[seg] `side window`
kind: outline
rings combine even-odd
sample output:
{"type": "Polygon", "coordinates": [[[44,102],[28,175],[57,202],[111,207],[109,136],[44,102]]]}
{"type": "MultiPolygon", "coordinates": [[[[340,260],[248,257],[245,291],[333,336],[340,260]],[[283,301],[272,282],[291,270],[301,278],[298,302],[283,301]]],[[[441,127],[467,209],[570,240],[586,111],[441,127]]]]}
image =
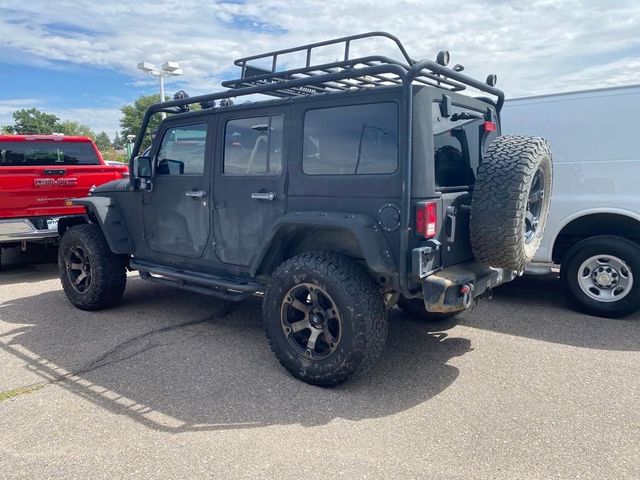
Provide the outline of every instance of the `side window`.
{"type": "Polygon", "coordinates": [[[396,103],[377,103],[379,104],[356,105],[310,110],[305,113],[303,148],[303,172],[308,175],[347,175],[370,174],[388,174],[396,171],[398,162],[398,111],[396,103]]]}
{"type": "Polygon", "coordinates": [[[453,106],[451,110],[451,116],[446,118],[441,116],[439,102],[433,102],[432,117],[434,136],[434,162],[436,187],[456,187],[469,186],[475,184],[475,175],[471,157],[472,153],[469,149],[469,145],[477,145],[479,140],[479,130],[485,118],[478,112],[457,106],[453,106]]]}
{"type": "Polygon", "coordinates": [[[278,175],[282,170],[283,114],[277,114],[268,116],[253,117],[229,120],[225,127],[225,141],[224,150],[223,173],[227,175],[278,175]]]}
{"type": "Polygon", "coordinates": [[[207,125],[203,123],[172,127],[165,131],[159,151],[156,158],[156,175],[202,175],[204,171],[206,139],[207,133],[207,125]]]}

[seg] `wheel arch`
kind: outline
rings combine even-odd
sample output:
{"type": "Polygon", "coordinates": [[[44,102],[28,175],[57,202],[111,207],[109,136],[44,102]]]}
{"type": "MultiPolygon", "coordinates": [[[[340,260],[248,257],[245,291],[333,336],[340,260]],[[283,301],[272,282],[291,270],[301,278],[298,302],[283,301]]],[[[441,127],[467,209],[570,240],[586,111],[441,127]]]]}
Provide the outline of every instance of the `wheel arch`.
{"type": "Polygon", "coordinates": [[[64,231],[59,227],[60,236],[70,227],[78,224],[87,223],[94,223],[99,226],[112,252],[116,254],[129,254],[133,252],[133,246],[130,240],[126,226],[118,204],[112,199],[108,197],[90,197],[80,198],[72,200],[74,205],[83,206],[87,213],[77,218],[69,217],[63,224],[64,231]]]}
{"type": "Polygon", "coordinates": [[[628,239],[640,245],[640,215],[633,212],[622,210],[599,209],[579,212],[568,218],[555,236],[552,245],[552,262],[561,263],[564,256],[571,247],[584,239],[599,235],[613,235],[628,239]]]}
{"type": "Polygon", "coordinates": [[[73,226],[84,224],[95,223],[95,219],[92,219],[89,213],[85,213],[87,214],[69,216],[63,217],[58,220],[58,233],[61,238],[67,230],[73,226]]]}
{"type": "Polygon", "coordinates": [[[376,275],[376,280],[381,283],[391,283],[397,287],[397,266],[385,237],[380,228],[373,219],[367,216],[332,212],[298,212],[285,215],[275,223],[260,252],[252,263],[250,271],[252,276],[269,276],[277,266],[287,259],[303,252],[318,250],[330,250],[357,259],[362,259],[370,272],[376,275]]]}

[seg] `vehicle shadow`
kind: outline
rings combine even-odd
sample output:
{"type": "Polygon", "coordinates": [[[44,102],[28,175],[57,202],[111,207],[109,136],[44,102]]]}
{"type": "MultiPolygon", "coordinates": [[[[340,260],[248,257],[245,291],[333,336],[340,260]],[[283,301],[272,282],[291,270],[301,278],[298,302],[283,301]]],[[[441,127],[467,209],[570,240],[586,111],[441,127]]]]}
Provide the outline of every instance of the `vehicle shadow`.
{"type": "Polygon", "coordinates": [[[33,281],[47,280],[58,276],[57,267],[57,246],[38,245],[30,245],[26,252],[22,252],[19,247],[14,248],[2,249],[0,272],[0,285],[5,285],[33,281]]]}
{"type": "Polygon", "coordinates": [[[573,310],[562,291],[558,274],[544,276],[525,276],[495,289],[491,301],[481,301],[474,311],[461,315],[458,323],[466,326],[549,342],[558,343],[585,348],[624,351],[640,351],[640,311],[623,319],[608,319],[582,314],[573,310]]]}
{"type": "Polygon", "coordinates": [[[0,319],[16,326],[0,336],[0,347],[21,359],[29,370],[36,372],[46,381],[52,382],[115,413],[124,414],[153,429],[170,432],[247,428],[269,425],[298,424],[305,426],[323,425],[340,418],[354,421],[391,415],[416,406],[437,395],[453,383],[459,374],[458,369],[446,362],[470,351],[470,341],[437,330],[437,326],[409,319],[395,308],[391,313],[389,340],[381,359],[369,372],[346,384],[332,389],[314,387],[294,379],[281,368],[270,351],[261,324],[260,299],[246,300],[236,311],[224,316],[210,315],[220,306],[216,300],[191,293],[157,286],[136,279],[131,281],[122,305],[111,311],[92,313],[78,311],[68,304],[61,291],[52,291],[0,304],[0,319]],[[194,312],[207,314],[165,321],[177,302],[194,312]],[[95,343],[110,336],[120,340],[111,348],[95,349],[95,343]]]}

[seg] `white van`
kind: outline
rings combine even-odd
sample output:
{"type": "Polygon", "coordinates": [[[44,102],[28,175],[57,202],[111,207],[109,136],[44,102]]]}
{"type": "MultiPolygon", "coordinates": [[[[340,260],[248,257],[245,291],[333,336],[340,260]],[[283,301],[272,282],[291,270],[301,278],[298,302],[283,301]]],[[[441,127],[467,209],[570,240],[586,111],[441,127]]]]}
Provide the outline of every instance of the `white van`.
{"type": "Polygon", "coordinates": [[[640,85],[518,98],[507,101],[502,112],[502,134],[527,134],[545,137],[551,143],[554,167],[553,196],[547,224],[535,261],[548,264],[560,264],[561,284],[566,294],[575,306],[586,313],[608,317],[623,317],[640,309],[640,85]]]}

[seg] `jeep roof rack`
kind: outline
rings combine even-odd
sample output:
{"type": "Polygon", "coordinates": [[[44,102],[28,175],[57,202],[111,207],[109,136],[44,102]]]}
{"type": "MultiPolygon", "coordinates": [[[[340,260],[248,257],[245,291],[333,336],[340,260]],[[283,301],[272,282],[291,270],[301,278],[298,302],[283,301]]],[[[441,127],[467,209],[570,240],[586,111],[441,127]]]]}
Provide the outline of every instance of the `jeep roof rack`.
{"type": "MultiPolygon", "coordinates": [[[[425,85],[448,91],[461,91],[469,87],[496,97],[495,103],[487,97],[477,97],[494,104],[499,113],[504,101],[504,93],[498,88],[463,74],[460,69],[446,67],[443,61],[422,60],[418,61],[412,59],[398,38],[386,32],[369,32],[241,58],[233,62],[241,68],[241,78],[222,82],[228,90],[220,92],[190,97],[185,94],[168,101],[153,104],[146,110],[141,127],[141,134],[145,132],[152,115],[159,112],[178,113],[189,111],[188,105],[200,104],[205,108],[211,108],[217,100],[256,94],[286,97],[345,91],[393,85],[402,86],[408,96],[408,87],[413,84],[425,85]],[[402,61],[379,55],[350,58],[351,43],[356,40],[370,39],[385,38],[391,40],[400,52],[402,61]],[[343,58],[334,62],[315,65],[311,65],[312,50],[335,44],[343,49],[343,58]],[[278,57],[297,52],[305,52],[306,60],[304,67],[278,71],[278,57]],[[271,62],[271,69],[253,66],[250,62],[259,60],[271,62]]],[[[130,158],[138,154],[142,141],[142,136],[138,135],[130,158]]]]}
{"type": "Polygon", "coordinates": [[[409,75],[413,83],[431,86],[452,91],[463,91],[469,86],[497,97],[501,107],[502,92],[490,85],[478,81],[444,65],[428,60],[416,61],[411,58],[398,38],[386,32],[369,32],[310,44],[240,58],[234,61],[235,65],[241,68],[241,75],[239,79],[224,81],[222,85],[231,89],[238,89],[257,86],[273,85],[274,89],[261,92],[267,95],[282,97],[344,91],[388,85],[402,85],[403,79],[397,69],[386,71],[371,72],[368,67],[396,66],[409,75]],[[384,38],[392,41],[400,54],[402,61],[379,55],[351,58],[351,43],[357,40],[384,38]],[[312,56],[319,48],[337,45],[343,53],[342,59],[330,63],[312,64],[312,56]],[[278,70],[278,61],[284,56],[290,56],[297,53],[303,53],[306,58],[305,65],[298,68],[278,70]],[[292,80],[303,80],[303,84],[293,87],[278,88],[282,83],[292,80]],[[325,76],[343,72],[352,73],[348,77],[335,79],[325,76]],[[269,69],[251,65],[259,62],[272,65],[269,69]]]}

